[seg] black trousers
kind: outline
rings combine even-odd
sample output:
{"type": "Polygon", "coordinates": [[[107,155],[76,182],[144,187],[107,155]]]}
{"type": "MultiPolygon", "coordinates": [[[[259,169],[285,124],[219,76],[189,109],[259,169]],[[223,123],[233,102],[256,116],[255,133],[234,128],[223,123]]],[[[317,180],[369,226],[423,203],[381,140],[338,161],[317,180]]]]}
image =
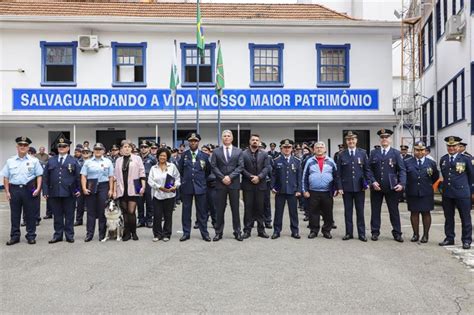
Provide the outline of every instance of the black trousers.
{"type": "Polygon", "coordinates": [[[393,191],[378,191],[372,190],[370,198],[371,200],[371,229],[372,235],[380,235],[381,217],[381,208],[384,196],[387,204],[390,219],[392,226],[392,234],[394,237],[398,235],[402,235],[401,228],[399,209],[398,207],[399,203],[400,193],[393,191]]]}
{"type": "Polygon", "coordinates": [[[271,224],[272,220],[271,204],[270,199],[271,191],[270,187],[270,183],[267,182],[267,189],[265,190],[264,201],[264,222],[267,224],[271,224]]]}
{"type": "Polygon", "coordinates": [[[200,194],[196,195],[190,194],[185,194],[181,193],[182,205],[182,218],[183,234],[187,236],[191,235],[192,209],[193,197],[194,197],[196,209],[196,220],[198,224],[202,237],[206,237],[209,236],[207,225],[207,217],[208,219],[206,194],[200,194]]]}
{"type": "Polygon", "coordinates": [[[318,233],[320,229],[320,216],[322,215],[324,222],[322,229],[321,227],[322,232],[330,232],[332,228],[333,218],[333,198],[330,192],[310,191],[309,206],[309,221],[310,231],[313,232],[318,233]]]}
{"type": "Polygon", "coordinates": [[[76,221],[80,223],[84,222],[83,221],[84,212],[85,208],[85,196],[81,194],[80,196],[76,198],[76,221]]]}
{"type": "Polygon", "coordinates": [[[67,240],[74,239],[74,207],[76,199],[73,195],[69,197],[52,197],[48,198],[53,212],[54,226],[54,232],[53,239],[63,239],[64,234],[67,240]]]}
{"type": "Polygon", "coordinates": [[[462,229],[462,234],[461,239],[463,243],[472,243],[472,237],[471,202],[471,198],[462,198],[458,199],[443,197],[442,199],[442,203],[445,219],[445,224],[444,228],[446,237],[446,239],[454,241],[455,237],[455,210],[457,207],[461,219],[462,229]]]}
{"type": "Polygon", "coordinates": [[[144,195],[138,198],[137,206],[138,210],[138,222],[142,224],[150,223],[153,222],[153,216],[154,212],[153,207],[153,199],[152,192],[151,188],[147,182],[146,185],[144,195]]]}
{"type": "Polygon", "coordinates": [[[208,185],[206,194],[207,210],[208,214],[206,222],[208,221],[210,215],[212,224],[214,227],[216,223],[216,189],[213,187],[209,187],[208,185]]]}
{"type": "Polygon", "coordinates": [[[24,212],[26,228],[26,239],[33,240],[36,238],[36,205],[37,201],[40,197],[33,197],[31,191],[24,185],[20,186],[14,185],[10,185],[10,193],[11,197],[10,201],[11,225],[11,229],[10,238],[14,240],[19,240],[21,235],[20,230],[20,226],[22,211],[24,212]]]}
{"type": "Polygon", "coordinates": [[[172,233],[172,217],[174,206],[175,201],[175,197],[166,199],[160,200],[156,198],[153,198],[153,207],[154,211],[153,222],[153,231],[154,237],[163,238],[165,237],[170,238],[172,233]],[[161,219],[164,218],[164,221],[161,219]]]}
{"type": "Polygon", "coordinates": [[[274,228],[274,233],[279,234],[282,230],[282,224],[285,204],[287,201],[288,205],[288,209],[290,220],[290,228],[292,234],[298,234],[299,232],[298,224],[297,201],[297,197],[293,194],[285,194],[277,193],[275,196],[275,205],[274,228]]]}
{"type": "Polygon", "coordinates": [[[356,209],[357,229],[359,237],[365,236],[365,225],[364,210],[365,194],[364,190],[359,192],[344,192],[343,196],[344,210],[345,221],[346,231],[346,235],[353,235],[353,212],[354,204],[356,209]]]}
{"type": "Polygon", "coordinates": [[[109,184],[108,182],[102,182],[98,184],[98,185],[96,194],[92,194],[85,196],[85,201],[87,208],[87,237],[93,237],[95,230],[96,219],[98,219],[99,240],[105,238],[106,227],[106,223],[105,212],[106,202],[108,198],[109,184]]]}
{"type": "Polygon", "coordinates": [[[258,233],[265,232],[264,219],[264,204],[265,190],[251,189],[253,190],[243,190],[244,208],[244,232],[251,233],[253,226],[255,221],[257,221],[257,229],[258,233]]]}
{"type": "Polygon", "coordinates": [[[224,219],[225,211],[227,203],[227,196],[229,197],[232,216],[233,227],[234,233],[241,233],[241,227],[239,209],[239,189],[230,189],[225,187],[223,188],[216,189],[216,199],[217,203],[216,222],[216,226],[215,230],[217,235],[222,235],[224,228],[224,219]]]}

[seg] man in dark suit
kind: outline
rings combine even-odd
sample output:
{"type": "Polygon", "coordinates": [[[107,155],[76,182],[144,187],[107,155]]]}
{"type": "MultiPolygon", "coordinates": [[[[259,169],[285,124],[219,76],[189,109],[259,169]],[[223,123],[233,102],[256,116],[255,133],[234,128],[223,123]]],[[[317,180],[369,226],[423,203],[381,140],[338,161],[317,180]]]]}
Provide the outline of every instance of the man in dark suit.
{"type": "Polygon", "coordinates": [[[337,163],[339,194],[343,196],[346,233],[342,240],[348,240],[353,238],[353,208],[355,203],[356,213],[358,237],[361,241],[366,242],[365,229],[364,208],[365,198],[365,191],[373,180],[373,178],[369,167],[367,154],[365,150],[357,147],[357,133],[352,131],[348,131],[345,138],[347,149],[339,153],[337,163]]]}
{"type": "Polygon", "coordinates": [[[250,146],[242,154],[243,162],[244,166],[242,172],[242,181],[241,186],[243,191],[244,207],[244,231],[243,238],[245,239],[251,237],[251,231],[255,221],[257,221],[257,226],[258,236],[264,238],[269,238],[268,234],[265,232],[264,219],[264,195],[268,186],[266,180],[271,171],[270,160],[270,156],[264,151],[259,149],[260,143],[260,135],[252,134],[249,142],[250,146]]]}
{"type": "Polygon", "coordinates": [[[444,241],[439,243],[440,246],[454,245],[455,235],[455,209],[457,208],[460,215],[462,227],[462,234],[461,239],[463,244],[462,249],[470,249],[472,241],[472,230],[471,209],[472,205],[471,196],[471,186],[474,180],[474,172],[471,158],[463,154],[459,154],[459,143],[463,140],[455,136],[445,137],[448,153],[441,158],[440,162],[440,166],[443,179],[443,184],[442,203],[445,219],[445,237],[444,241]]]}
{"type": "Polygon", "coordinates": [[[380,234],[381,216],[381,208],[384,197],[387,204],[392,226],[392,234],[396,242],[403,242],[400,219],[399,208],[399,203],[400,195],[406,184],[406,171],[404,163],[399,151],[391,147],[391,136],[394,132],[383,128],[376,133],[380,138],[381,148],[373,150],[370,154],[369,165],[374,178],[371,190],[371,224],[372,240],[377,241],[380,234]]]}
{"type": "Polygon", "coordinates": [[[233,224],[234,236],[237,241],[242,241],[241,226],[240,222],[239,205],[240,175],[242,171],[243,167],[242,150],[232,145],[233,135],[229,129],[222,132],[222,139],[223,145],[213,151],[211,158],[211,168],[216,177],[216,204],[217,208],[216,219],[216,234],[213,241],[218,241],[222,239],[224,226],[224,216],[227,203],[227,196],[229,196],[233,224]]]}
{"type": "Polygon", "coordinates": [[[58,155],[50,158],[45,167],[43,175],[43,196],[50,202],[53,211],[54,225],[54,233],[53,238],[48,242],[51,244],[61,242],[64,234],[67,242],[74,243],[74,219],[76,198],[80,196],[80,167],[76,159],[69,154],[69,146],[71,142],[68,139],[60,138],[57,145],[58,155]]]}
{"type": "Polygon", "coordinates": [[[199,149],[199,143],[201,136],[196,133],[192,133],[188,136],[189,150],[184,151],[178,162],[178,168],[181,178],[181,198],[183,203],[182,210],[182,217],[183,235],[179,241],[185,241],[190,239],[191,227],[191,217],[193,196],[196,204],[196,216],[202,239],[210,243],[211,239],[207,227],[207,220],[208,216],[206,199],[207,187],[207,178],[210,174],[211,168],[209,161],[209,156],[199,149]]]}

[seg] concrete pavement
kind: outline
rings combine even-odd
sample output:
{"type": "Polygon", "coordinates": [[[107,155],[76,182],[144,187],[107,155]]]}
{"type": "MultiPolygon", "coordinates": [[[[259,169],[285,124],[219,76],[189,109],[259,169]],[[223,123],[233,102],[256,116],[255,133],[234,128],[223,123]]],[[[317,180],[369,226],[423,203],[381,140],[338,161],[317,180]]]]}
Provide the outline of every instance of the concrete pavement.
{"type": "MultiPolygon", "coordinates": [[[[113,241],[84,243],[85,225],[76,229],[76,243],[47,244],[53,233],[52,220],[43,220],[37,230],[37,245],[27,245],[22,234],[22,243],[9,247],[3,245],[9,238],[9,207],[0,191],[0,313],[165,313],[436,313],[474,313],[474,272],[457,258],[453,252],[461,252],[466,262],[473,253],[459,250],[459,246],[448,249],[436,245],[443,237],[443,213],[438,209],[433,212],[433,224],[428,244],[410,243],[411,229],[405,203],[400,206],[405,243],[392,241],[387,209],[383,208],[381,239],[377,242],[343,241],[344,225],[342,202],[340,196],[335,203],[335,220],[338,226],[331,241],[319,237],[313,240],[307,239],[308,231],[300,213],[301,241],[290,238],[288,215],[285,211],[283,235],[279,240],[262,239],[254,237],[239,243],[232,238],[230,208],[227,213],[224,239],[217,243],[205,243],[194,229],[190,242],[180,243],[180,205],[175,212],[173,235],[170,242],[152,243],[152,230],[145,228],[138,229],[139,241],[119,242],[113,241]]],[[[370,207],[366,199],[366,225],[370,223],[370,207]]],[[[459,244],[460,224],[456,226],[459,244]]]]}

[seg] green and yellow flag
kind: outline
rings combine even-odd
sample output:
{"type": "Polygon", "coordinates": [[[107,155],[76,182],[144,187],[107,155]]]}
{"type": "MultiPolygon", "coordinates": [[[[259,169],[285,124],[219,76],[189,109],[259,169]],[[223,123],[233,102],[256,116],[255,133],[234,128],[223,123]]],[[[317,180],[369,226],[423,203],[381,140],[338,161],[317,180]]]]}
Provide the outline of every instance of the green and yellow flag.
{"type": "Polygon", "coordinates": [[[197,48],[201,55],[204,55],[205,44],[204,35],[203,29],[201,23],[201,18],[200,5],[199,0],[197,0],[197,21],[196,38],[197,48]]]}
{"type": "Polygon", "coordinates": [[[180,83],[179,75],[178,71],[177,62],[177,58],[176,53],[177,55],[176,41],[175,41],[173,49],[172,60],[170,78],[170,82],[169,87],[173,96],[176,94],[176,91],[180,83]]]}
{"type": "Polygon", "coordinates": [[[220,97],[222,96],[224,87],[225,87],[224,70],[222,53],[221,49],[220,40],[218,43],[218,50],[216,66],[216,94],[220,97]]]}

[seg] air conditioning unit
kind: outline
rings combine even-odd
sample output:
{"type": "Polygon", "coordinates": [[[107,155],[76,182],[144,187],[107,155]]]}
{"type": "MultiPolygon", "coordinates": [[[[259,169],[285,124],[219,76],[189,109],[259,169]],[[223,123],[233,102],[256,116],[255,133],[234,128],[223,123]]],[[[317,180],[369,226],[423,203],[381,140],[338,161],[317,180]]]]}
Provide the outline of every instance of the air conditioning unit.
{"type": "Polygon", "coordinates": [[[465,22],[463,22],[460,15],[452,15],[448,20],[446,23],[445,28],[445,35],[446,33],[445,40],[448,41],[458,41],[462,40],[463,36],[464,36],[465,22]]]}
{"type": "Polygon", "coordinates": [[[98,36],[96,35],[81,35],[78,37],[79,49],[82,51],[96,51],[96,53],[99,49],[99,45],[98,36]]]}

